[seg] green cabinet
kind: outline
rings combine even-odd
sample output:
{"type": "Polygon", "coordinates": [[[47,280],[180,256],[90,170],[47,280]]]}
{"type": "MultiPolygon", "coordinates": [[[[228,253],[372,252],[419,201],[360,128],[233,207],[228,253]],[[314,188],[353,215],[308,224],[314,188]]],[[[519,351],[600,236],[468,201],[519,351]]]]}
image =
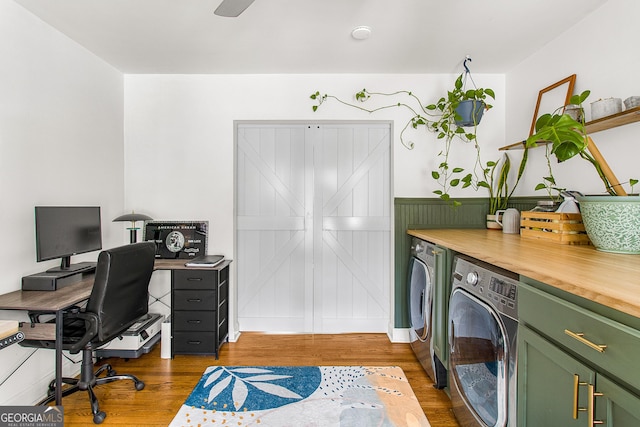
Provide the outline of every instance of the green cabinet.
{"type": "Polygon", "coordinates": [[[449,249],[436,245],[434,250],[435,266],[435,270],[434,274],[435,280],[433,291],[433,323],[432,327],[433,335],[433,345],[434,353],[442,363],[447,370],[449,353],[447,332],[448,320],[448,307],[451,290],[451,274],[452,254],[449,249]]]}
{"type": "Polygon", "coordinates": [[[518,345],[518,427],[557,426],[584,426],[603,425],[613,427],[640,427],[640,383],[636,366],[640,341],[640,331],[550,294],[536,287],[521,284],[518,298],[520,323],[518,345]]]}

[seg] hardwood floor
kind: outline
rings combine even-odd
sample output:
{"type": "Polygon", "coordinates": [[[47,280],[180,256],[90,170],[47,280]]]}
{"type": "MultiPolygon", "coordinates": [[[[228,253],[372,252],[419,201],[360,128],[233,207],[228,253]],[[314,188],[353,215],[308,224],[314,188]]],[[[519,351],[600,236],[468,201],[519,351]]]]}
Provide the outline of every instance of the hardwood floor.
{"type": "MultiPolygon", "coordinates": [[[[433,388],[432,383],[415,357],[409,344],[391,344],[385,334],[297,335],[263,334],[244,332],[236,343],[228,343],[223,346],[219,360],[211,356],[178,355],[173,359],[160,359],[160,345],[156,346],[152,352],[137,359],[128,360],[113,358],[107,360],[117,372],[135,374],[147,384],[144,390],[136,392],[131,381],[119,381],[97,387],[96,391],[101,409],[108,414],[103,425],[136,426],[167,426],[208,366],[225,365],[291,366],[296,365],[343,365],[400,366],[405,373],[424,411],[433,427],[457,427],[449,399],[444,391],[433,388]]],[[[63,399],[66,426],[84,426],[93,425],[89,402],[86,392],[77,392],[63,399]]]]}

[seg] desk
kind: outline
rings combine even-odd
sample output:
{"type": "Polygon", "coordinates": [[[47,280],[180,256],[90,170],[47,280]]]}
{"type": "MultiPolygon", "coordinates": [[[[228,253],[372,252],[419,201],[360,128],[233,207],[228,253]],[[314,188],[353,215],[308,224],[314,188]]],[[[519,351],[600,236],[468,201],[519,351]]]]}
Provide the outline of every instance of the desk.
{"type": "Polygon", "coordinates": [[[55,363],[56,395],[56,405],[61,405],[62,395],[62,328],[57,326],[62,325],[63,311],[89,298],[93,285],[94,275],[90,274],[82,278],[82,280],[74,284],[55,291],[25,291],[19,290],[9,293],[0,296],[0,309],[5,310],[40,311],[54,312],[55,314],[55,363]]]}
{"type": "MultiPolygon", "coordinates": [[[[62,399],[62,328],[57,326],[62,325],[63,311],[88,299],[92,290],[94,278],[94,274],[87,274],[78,282],[55,291],[27,291],[17,290],[0,296],[0,310],[41,311],[55,313],[55,325],[49,325],[49,331],[55,333],[55,359],[56,405],[61,405],[62,399]]],[[[188,260],[182,259],[157,259],[154,265],[154,270],[212,270],[221,270],[227,267],[231,261],[226,260],[214,267],[187,267],[183,264],[188,260]]],[[[31,335],[30,338],[50,339],[52,335],[37,337],[31,335]]]]}

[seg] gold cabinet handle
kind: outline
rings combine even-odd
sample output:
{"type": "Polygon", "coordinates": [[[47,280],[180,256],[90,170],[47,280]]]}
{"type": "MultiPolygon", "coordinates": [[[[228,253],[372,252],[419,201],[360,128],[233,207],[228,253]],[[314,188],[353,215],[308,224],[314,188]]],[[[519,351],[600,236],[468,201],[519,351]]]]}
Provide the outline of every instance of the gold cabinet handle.
{"type": "Polygon", "coordinates": [[[573,419],[578,419],[578,412],[581,411],[585,412],[588,411],[588,408],[580,408],[578,400],[579,398],[579,387],[589,385],[585,382],[580,382],[578,374],[574,374],[573,387],[573,402],[572,415],[573,419]]]}
{"type": "Polygon", "coordinates": [[[583,333],[576,333],[571,331],[565,328],[564,332],[571,337],[586,345],[591,348],[601,353],[603,353],[607,347],[606,345],[602,345],[596,344],[590,341],[585,338],[583,333]]]}
{"type": "Polygon", "coordinates": [[[600,420],[594,420],[594,416],[595,398],[597,396],[602,396],[603,394],[595,391],[594,385],[590,384],[588,386],[588,427],[594,427],[594,425],[601,425],[605,423],[600,420]]]}

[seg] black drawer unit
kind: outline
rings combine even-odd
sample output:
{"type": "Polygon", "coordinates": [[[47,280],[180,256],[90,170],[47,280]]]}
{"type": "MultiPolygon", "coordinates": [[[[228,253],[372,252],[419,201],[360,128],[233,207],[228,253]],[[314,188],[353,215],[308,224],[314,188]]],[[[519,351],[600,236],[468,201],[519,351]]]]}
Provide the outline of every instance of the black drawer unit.
{"type": "Polygon", "coordinates": [[[225,261],[216,267],[179,269],[172,270],[171,280],[172,290],[171,337],[171,356],[178,354],[211,354],[218,358],[220,348],[228,339],[228,325],[229,265],[230,261],[225,261]]]}

